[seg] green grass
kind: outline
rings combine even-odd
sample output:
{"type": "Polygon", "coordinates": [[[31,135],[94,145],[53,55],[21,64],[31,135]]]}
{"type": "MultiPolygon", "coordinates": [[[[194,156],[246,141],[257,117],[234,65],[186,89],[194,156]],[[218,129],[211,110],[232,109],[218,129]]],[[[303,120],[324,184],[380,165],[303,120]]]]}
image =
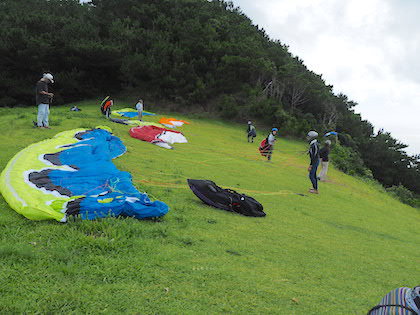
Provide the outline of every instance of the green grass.
{"type": "MultiPolygon", "coordinates": [[[[44,313],[48,312],[77,313],[118,313],[159,314],[189,313],[363,314],[394,287],[419,285],[420,279],[420,235],[420,212],[397,201],[375,186],[344,174],[332,168],[329,174],[330,182],[320,184],[320,195],[302,196],[310,186],[307,174],[308,157],[300,153],[307,147],[303,142],[279,139],[271,164],[257,154],[257,144],[247,144],[243,125],[176,115],[192,123],[182,129],[190,143],[175,145],[176,150],[167,150],[129,137],[127,126],[111,123],[102,118],[93,102],[78,103],[83,112],[70,112],[68,107],[51,107],[51,130],[32,129],[31,119],[35,119],[36,108],[0,108],[0,165],[3,169],[9,159],[29,144],[54,136],[58,132],[75,128],[108,125],[125,143],[129,152],[114,161],[121,170],[130,171],[139,190],[167,203],[171,209],[159,222],[112,218],[89,222],[76,219],[67,224],[29,221],[12,210],[0,196],[0,313],[44,313]],[[267,214],[266,218],[248,218],[204,206],[186,186],[186,178],[213,180],[222,187],[229,187],[253,196],[263,204],[267,214]]],[[[266,132],[259,129],[258,142],[266,132]]],[[[156,122],[159,117],[145,118],[156,122]]],[[[120,109],[128,104],[116,104],[120,109]]]]}

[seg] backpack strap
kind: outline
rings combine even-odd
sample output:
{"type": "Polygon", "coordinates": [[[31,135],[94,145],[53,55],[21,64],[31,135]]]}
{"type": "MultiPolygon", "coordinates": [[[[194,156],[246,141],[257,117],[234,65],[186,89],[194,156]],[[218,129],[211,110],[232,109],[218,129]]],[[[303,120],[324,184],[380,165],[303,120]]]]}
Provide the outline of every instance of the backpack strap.
{"type": "Polygon", "coordinates": [[[396,304],[387,304],[385,305],[378,305],[374,307],[369,311],[367,315],[373,314],[372,313],[372,312],[378,309],[386,307],[398,307],[402,308],[411,312],[412,314],[417,315],[417,314],[414,310],[407,306],[396,304]]]}

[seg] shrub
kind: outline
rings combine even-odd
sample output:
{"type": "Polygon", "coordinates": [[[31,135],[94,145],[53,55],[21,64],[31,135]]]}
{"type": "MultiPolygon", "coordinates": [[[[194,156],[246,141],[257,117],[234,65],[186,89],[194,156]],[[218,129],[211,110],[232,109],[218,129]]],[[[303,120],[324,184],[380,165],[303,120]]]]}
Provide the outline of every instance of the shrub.
{"type": "Polygon", "coordinates": [[[350,175],[355,175],[372,178],[372,172],[366,168],[358,152],[349,147],[345,147],[337,143],[333,148],[331,152],[331,160],[334,165],[339,169],[344,172],[350,175]]]}
{"type": "Polygon", "coordinates": [[[234,97],[229,95],[224,95],[220,103],[219,108],[221,116],[226,119],[231,119],[237,116],[238,114],[237,103],[234,97]]]}
{"type": "Polygon", "coordinates": [[[396,198],[402,202],[409,205],[413,207],[420,207],[420,199],[415,198],[415,197],[412,191],[409,190],[401,184],[397,186],[393,186],[386,189],[388,193],[396,198]]]}

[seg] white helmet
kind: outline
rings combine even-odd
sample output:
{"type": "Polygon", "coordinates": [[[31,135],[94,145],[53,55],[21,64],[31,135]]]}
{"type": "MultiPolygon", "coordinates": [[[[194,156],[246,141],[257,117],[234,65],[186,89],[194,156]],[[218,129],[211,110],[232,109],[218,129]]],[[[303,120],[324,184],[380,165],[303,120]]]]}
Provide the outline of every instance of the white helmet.
{"type": "Polygon", "coordinates": [[[327,145],[331,145],[331,140],[326,140],[325,143],[327,145]]]}
{"type": "Polygon", "coordinates": [[[43,78],[47,79],[52,83],[54,83],[54,79],[51,73],[44,73],[43,76],[43,78]]]}
{"type": "Polygon", "coordinates": [[[309,131],[307,135],[308,138],[314,138],[318,137],[318,133],[317,132],[312,130],[313,131],[309,131]]]}

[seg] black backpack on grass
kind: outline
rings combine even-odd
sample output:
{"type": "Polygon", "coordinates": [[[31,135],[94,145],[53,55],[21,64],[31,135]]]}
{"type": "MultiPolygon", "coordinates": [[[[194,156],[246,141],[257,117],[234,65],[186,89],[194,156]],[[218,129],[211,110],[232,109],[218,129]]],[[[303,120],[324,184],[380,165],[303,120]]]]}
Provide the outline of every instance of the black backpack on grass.
{"type": "Polygon", "coordinates": [[[187,179],[190,188],[197,197],[205,203],[211,206],[228,211],[239,213],[245,216],[262,217],[266,215],[263,211],[263,206],[253,198],[244,194],[242,194],[230,189],[224,189],[216,185],[213,181],[207,180],[199,180],[187,179]]]}

